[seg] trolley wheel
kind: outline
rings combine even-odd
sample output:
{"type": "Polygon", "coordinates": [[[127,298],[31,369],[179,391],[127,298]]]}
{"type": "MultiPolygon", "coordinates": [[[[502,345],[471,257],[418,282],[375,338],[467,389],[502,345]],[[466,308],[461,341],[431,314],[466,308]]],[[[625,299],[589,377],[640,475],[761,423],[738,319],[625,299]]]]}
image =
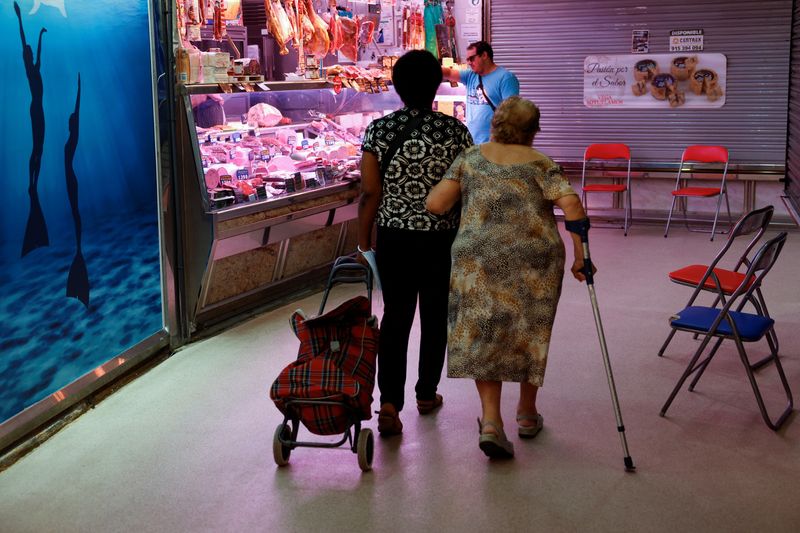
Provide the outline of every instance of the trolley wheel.
{"type": "Polygon", "coordinates": [[[273,444],[273,457],[277,466],[284,466],[288,464],[291,452],[291,448],[281,443],[280,439],[289,440],[291,437],[291,431],[288,425],[284,424],[279,424],[274,433],[273,444]]]}
{"type": "Polygon", "coordinates": [[[372,429],[365,428],[360,430],[357,441],[357,450],[358,464],[362,471],[366,472],[372,470],[372,463],[374,452],[374,439],[372,429]]]}

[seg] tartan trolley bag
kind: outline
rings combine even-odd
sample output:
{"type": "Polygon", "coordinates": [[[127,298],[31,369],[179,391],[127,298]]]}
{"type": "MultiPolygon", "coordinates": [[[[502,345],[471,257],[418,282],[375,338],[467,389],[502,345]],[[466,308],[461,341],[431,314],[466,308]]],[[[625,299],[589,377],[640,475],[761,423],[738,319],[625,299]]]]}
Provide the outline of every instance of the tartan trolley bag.
{"type": "Polygon", "coordinates": [[[372,430],[361,427],[361,421],[370,419],[379,331],[376,317],[371,314],[371,271],[349,258],[340,258],[335,264],[324,295],[320,311],[322,313],[331,285],[336,282],[364,281],[367,285],[370,298],[358,296],[345,302],[333,310],[312,318],[306,318],[301,310],[295,311],[290,319],[291,326],[300,343],[297,359],[283,369],[271,387],[269,396],[284,415],[284,420],[275,430],[273,441],[273,458],[278,466],[288,465],[291,450],[297,447],[334,448],[348,442],[352,451],[357,454],[359,467],[365,472],[371,469],[374,445],[372,430]],[[297,440],[300,422],[312,433],[318,435],[344,434],[338,442],[305,442],[297,440]]]}

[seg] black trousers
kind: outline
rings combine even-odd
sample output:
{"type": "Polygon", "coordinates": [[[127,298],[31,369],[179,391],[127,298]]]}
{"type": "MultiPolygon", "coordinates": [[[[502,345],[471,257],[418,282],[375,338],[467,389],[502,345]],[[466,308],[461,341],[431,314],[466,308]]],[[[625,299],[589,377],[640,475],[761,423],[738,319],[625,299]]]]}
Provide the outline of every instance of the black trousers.
{"type": "Polygon", "coordinates": [[[392,403],[400,412],[404,405],[404,392],[407,370],[407,357],[409,337],[419,299],[420,334],[418,377],[415,388],[417,400],[434,400],[444,364],[447,339],[447,322],[449,283],[451,264],[450,250],[457,230],[439,231],[417,231],[387,228],[379,226],[377,230],[376,259],[383,291],[384,311],[380,326],[377,378],[381,393],[380,403],[392,403]]]}

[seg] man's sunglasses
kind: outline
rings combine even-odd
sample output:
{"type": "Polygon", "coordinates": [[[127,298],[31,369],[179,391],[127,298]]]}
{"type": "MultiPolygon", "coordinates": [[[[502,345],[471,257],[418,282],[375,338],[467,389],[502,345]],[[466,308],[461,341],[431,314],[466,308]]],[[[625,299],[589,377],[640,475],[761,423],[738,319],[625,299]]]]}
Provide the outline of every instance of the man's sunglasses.
{"type": "Polygon", "coordinates": [[[472,54],[474,55],[467,56],[466,59],[467,62],[471,62],[475,60],[475,58],[479,56],[481,54],[472,54]]]}

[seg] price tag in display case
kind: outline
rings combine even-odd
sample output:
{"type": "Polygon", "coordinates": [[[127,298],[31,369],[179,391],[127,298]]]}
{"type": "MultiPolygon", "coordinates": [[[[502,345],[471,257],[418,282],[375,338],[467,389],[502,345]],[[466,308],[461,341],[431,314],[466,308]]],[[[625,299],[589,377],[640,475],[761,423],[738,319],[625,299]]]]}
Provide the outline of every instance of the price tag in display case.
{"type": "Polygon", "coordinates": [[[255,85],[263,91],[270,91],[270,90],[269,86],[265,83],[261,82],[259,83],[255,83],[257,84],[255,85]]]}

